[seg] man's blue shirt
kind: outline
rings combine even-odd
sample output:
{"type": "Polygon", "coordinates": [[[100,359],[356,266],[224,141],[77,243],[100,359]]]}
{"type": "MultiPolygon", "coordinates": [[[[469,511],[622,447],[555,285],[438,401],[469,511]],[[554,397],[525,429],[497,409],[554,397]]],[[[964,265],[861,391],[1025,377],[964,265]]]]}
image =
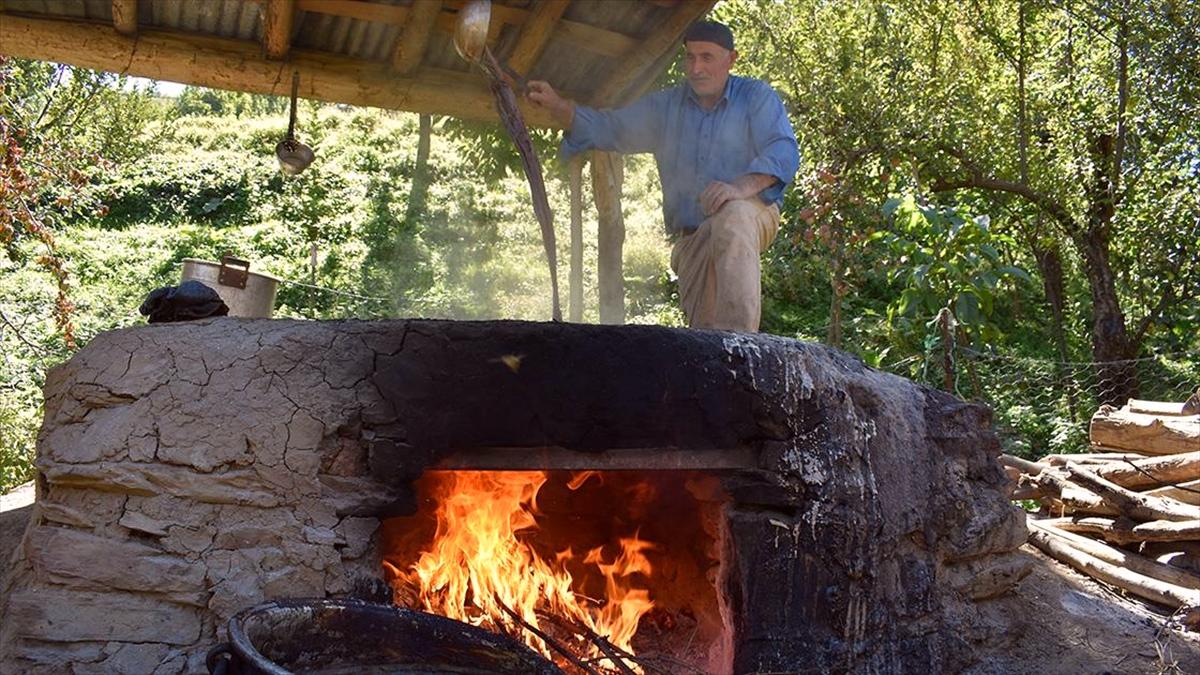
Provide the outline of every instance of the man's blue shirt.
{"type": "Polygon", "coordinates": [[[563,140],[562,155],[565,160],[586,149],[594,148],[628,154],[649,152],[655,155],[663,191],[664,218],[668,231],[696,230],[704,219],[698,196],[713,181],[730,182],[749,173],[769,174],[779,181],[758,194],[765,204],[781,204],[785,187],[792,182],[799,164],[798,145],[782,102],[772,88],[763,81],[730,75],[722,98],[712,110],[702,108],[688,83],[647,95],[619,110],[598,110],[580,105],[576,106],[572,127],[563,140]]]}

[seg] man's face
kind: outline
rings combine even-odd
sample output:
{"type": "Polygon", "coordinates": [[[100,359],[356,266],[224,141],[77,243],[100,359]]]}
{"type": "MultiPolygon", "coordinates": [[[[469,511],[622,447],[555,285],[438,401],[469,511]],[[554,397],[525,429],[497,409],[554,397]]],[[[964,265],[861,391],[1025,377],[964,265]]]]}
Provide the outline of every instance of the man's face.
{"type": "Polygon", "coordinates": [[[714,101],[722,94],[731,69],[738,53],[711,42],[690,41],[685,44],[685,71],[686,77],[696,96],[702,100],[714,101]]]}

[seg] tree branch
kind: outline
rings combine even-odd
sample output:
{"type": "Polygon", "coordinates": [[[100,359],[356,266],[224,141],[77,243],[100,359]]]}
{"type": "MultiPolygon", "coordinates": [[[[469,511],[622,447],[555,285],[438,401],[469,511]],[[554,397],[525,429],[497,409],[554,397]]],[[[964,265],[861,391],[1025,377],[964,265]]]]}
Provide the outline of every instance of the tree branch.
{"type": "Polygon", "coordinates": [[[934,192],[946,192],[964,189],[979,189],[1003,192],[1020,196],[1043,210],[1060,223],[1065,232],[1073,236],[1078,232],[1079,228],[1075,220],[1063,206],[1049,197],[1023,184],[976,174],[968,178],[957,180],[936,179],[929,188],[934,192]]]}

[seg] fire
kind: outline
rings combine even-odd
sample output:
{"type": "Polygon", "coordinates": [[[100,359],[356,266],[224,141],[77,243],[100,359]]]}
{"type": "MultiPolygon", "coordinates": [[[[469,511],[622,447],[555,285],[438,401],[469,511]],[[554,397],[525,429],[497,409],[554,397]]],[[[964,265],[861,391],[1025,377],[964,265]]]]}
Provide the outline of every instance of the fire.
{"type": "MultiPolygon", "coordinates": [[[[432,543],[407,570],[387,562],[399,600],[403,602],[405,588],[412,590],[421,609],[492,629],[519,630],[510,612],[535,628],[545,629],[547,616],[583,625],[621,649],[634,654],[631,642],[641,618],[655,606],[647,589],[638,586],[653,572],[645,553],[654,546],[634,535],[620,538],[618,547],[595,547],[580,555],[568,548],[543,556],[527,541],[537,530],[537,497],[548,476],[542,472],[492,472],[464,471],[439,473],[431,494],[437,503],[436,528],[432,543]],[[582,583],[567,568],[582,570],[603,580],[604,596],[598,600],[585,597],[580,590],[582,583]]],[[[547,645],[530,631],[520,631],[526,643],[550,657],[547,645]]],[[[579,475],[569,486],[575,491],[589,476],[579,475]]]]}

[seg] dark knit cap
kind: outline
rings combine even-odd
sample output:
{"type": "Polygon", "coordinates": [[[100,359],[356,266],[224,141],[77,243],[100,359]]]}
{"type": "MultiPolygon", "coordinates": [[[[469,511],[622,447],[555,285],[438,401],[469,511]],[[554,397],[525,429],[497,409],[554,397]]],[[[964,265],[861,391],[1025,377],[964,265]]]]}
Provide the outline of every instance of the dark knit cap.
{"type": "Polygon", "coordinates": [[[684,43],[692,41],[711,42],[732,51],[734,47],[733,35],[729,27],[722,23],[711,21],[699,21],[692,24],[685,33],[683,39],[684,43]]]}

